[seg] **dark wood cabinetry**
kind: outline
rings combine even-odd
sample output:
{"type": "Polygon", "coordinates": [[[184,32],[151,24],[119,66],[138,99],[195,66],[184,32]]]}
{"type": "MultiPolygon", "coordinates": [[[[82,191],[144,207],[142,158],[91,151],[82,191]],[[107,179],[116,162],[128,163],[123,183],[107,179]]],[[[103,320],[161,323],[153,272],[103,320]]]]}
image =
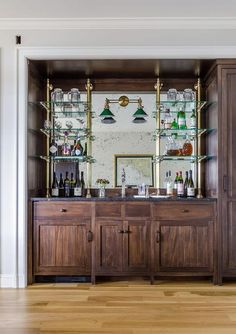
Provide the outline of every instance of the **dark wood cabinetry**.
{"type": "Polygon", "coordinates": [[[90,205],[86,204],[82,205],[61,201],[63,202],[41,202],[35,203],[34,208],[34,275],[91,275],[91,244],[93,237],[91,229],[91,214],[90,205]]]}
{"type": "Polygon", "coordinates": [[[222,151],[222,158],[219,162],[219,167],[221,175],[220,180],[220,189],[221,205],[220,209],[221,215],[221,227],[223,232],[222,245],[222,260],[223,264],[221,277],[236,276],[236,197],[236,137],[235,133],[236,125],[236,106],[235,102],[236,80],[236,62],[233,64],[223,64],[218,66],[218,74],[221,78],[221,103],[219,107],[219,111],[221,114],[221,124],[220,124],[222,136],[220,143],[222,151]]]}
{"type": "Polygon", "coordinates": [[[95,269],[92,275],[113,275],[117,274],[122,275],[137,275],[139,274],[148,275],[150,266],[149,245],[149,241],[150,235],[149,231],[150,227],[150,204],[144,203],[127,202],[126,204],[117,202],[102,204],[97,202],[95,213],[96,214],[95,221],[95,269]]]}
{"type": "Polygon", "coordinates": [[[96,276],[148,276],[152,277],[165,276],[214,276],[216,272],[213,262],[215,211],[215,203],[206,201],[166,201],[154,202],[150,200],[142,201],[87,201],[44,201],[34,202],[34,220],[33,224],[34,234],[34,275],[91,275],[94,283],[96,276]]]}
{"type": "Polygon", "coordinates": [[[213,258],[214,239],[214,205],[184,203],[173,202],[171,206],[169,203],[161,203],[153,206],[153,218],[151,238],[153,266],[152,271],[154,276],[176,275],[176,274],[184,276],[188,275],[203,276],[214,276],[213,258]]]}

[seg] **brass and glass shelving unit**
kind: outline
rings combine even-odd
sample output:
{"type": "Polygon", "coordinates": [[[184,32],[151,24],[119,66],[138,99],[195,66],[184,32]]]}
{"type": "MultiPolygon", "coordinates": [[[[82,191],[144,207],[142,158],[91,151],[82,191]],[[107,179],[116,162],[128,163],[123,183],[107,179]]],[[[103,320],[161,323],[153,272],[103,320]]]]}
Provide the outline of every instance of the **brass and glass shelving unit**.
{"type": "Polygon", "coordinates": [[[161,99],[161,90],[163,86],[159,77],[154,87],[156,92],[156,110],[153,115],[156,119],[156,129],[154,135],[154,139],[156,142],[156,154],[153,161],[155,165],[156,182],[157,194],[160,194],[161,190],[160,177],[160,164],[164,161],[174,162],[183,161],[194,164],[195,178],[195,187],[197,188],[196,195],[199,198],[203,197],[202,194],[202,162],[212,158],[211,156],[202,153],[203,150],[202,145],[202,137],[214,129],[202,128],[202,111],[207,109],[208,103],[201,100],[201,83],[199,78],[194,86],[195,92],[195,99],[185,101],[182,99],[173,101],[161,99]],[[180,106],[184,109],[185,113],[190,115],[194,109],[196,117],[196,127],[194,128],[178,129],[166,128],[162,125],[161,120],[166,108],[170,109],[172,114],[174,114],[177,121],[177,114],[180,106]],[[194,142],[192,155],[182,155],[179,153],[175,155],[168,155],[161,151],[161,140],[172,136],[177,141],[181,139],[185,139],[187,137],[194,142]],[[187,107],[191,105],[191,108],[187,107]]]}
{"type": "Polygon", "coordinates": [[[60,162],[79,163],[86,163],[87,175],[86,183],[87,197],[91,197],[92,172],[91,165],[95,160],[92,155],[92,143],[95,139],[92,133],[92,119],[94,116],[92,109],[92,95],[91,93],[93,88],[89,78],[88,78],[85,86],[86,94],[86,101],[72,102],[65,101],[61,102],[53,102],[51,99],[51,92],[54,88],[50,83],[49,79],[47,79],[47,101],[41,101],[40,103],[46,112],[46,124],[50,125],[39,130],[46,136],[46,155],[41,155],[40,158],[46,161],[46,196],[50,198],[50,187],[54,170],[55,164],[60,162]],[[81,140],[87,143],[87,154],[82,156],[74,156],[54,155],[50,155],[50,145],[53,140],[59,140],[65,138],[65,132],[69,132],[67,136],[68,140],[75,140],[79,135],[81,140]],[[58,125],[62,119],[73,119],[82,120],[83,126],[74,127],[73,122],[70,128],[58,126],[58,125]]]}

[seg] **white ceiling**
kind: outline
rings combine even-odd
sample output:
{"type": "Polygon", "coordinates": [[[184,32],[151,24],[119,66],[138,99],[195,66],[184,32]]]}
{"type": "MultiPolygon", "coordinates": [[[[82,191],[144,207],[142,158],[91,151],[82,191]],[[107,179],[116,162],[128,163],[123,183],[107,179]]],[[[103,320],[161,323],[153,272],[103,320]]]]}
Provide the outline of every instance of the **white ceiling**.
{"type": "Polygon", "coordinates": [[[194,17],[236,17],[236,0],[200,0],[196,1],[190,0],[144,0],[70,0],[42,0],[38,1],[26,0],[0,0],[0,18],[65,18],[108,17],[194,17]]]}

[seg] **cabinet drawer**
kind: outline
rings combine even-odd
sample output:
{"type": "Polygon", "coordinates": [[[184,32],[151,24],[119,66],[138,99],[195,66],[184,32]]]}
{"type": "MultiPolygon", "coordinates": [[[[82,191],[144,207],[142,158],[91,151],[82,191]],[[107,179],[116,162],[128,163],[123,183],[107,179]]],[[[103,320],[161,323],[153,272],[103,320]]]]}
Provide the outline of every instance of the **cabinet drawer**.
{"type": "Polygon", "coordinates": [[[153,217],[155,217],[155,219],[171,220],[175,220],[187,218],[187,219],[206,218],[214,217],[214,205],[211,203],[205,203],[207,204],[199,203],[188,203],[185,202],[181,203],[165,203],[153,204],[153,217]]]}
{"type": "Polygon", "coordinates": [[[91,215],[91,204],[89,203],[67,202],[68,201],[61,201],[57,202],[38,202],[34,203],[34,217],[37,218],[45,217],[54,218],[61,218],[70,219],[78,217],[90,217],[91,215]]]}
{"type": "Polygon", "coordinates": [[[149,203],[126,203],[125,208],[125,217],[150,217],[151,214],[150,205],[149,203]]]}
{"type": "Polygon", "coordinates": [[[96,217],[121,217],[121,203],[113,202],[115,203],[109,203],[105,202],[103,203],[96,203],[95,211],[96,217]]]}

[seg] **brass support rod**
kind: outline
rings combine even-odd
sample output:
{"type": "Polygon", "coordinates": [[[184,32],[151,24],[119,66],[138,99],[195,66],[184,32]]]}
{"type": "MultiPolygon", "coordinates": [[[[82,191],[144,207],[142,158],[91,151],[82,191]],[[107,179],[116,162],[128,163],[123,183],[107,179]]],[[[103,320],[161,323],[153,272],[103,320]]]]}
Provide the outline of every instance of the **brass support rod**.
{"type": "MultiPolygon", "coordinates": [[[[86,126],[89,132],[91,133],[92,129],[92,112],[91,107],[92,109],[92,94],[91,94],[93,87],[90,81],[90,79],[87,79],[87,82],[85,88],[86,88],[87,96],[87,111],[86,116],[87,114],[86,121],[86,126]]],[[[91,194],[92,174],[92,166],[90,162],[88,162],[86,163],[87,167],[87,192],[86,196],[87,198],[91,198],[91,194]]],[[[90,136],[88,136],[87,141],[87,154],[88,156],[92,156],[92,142],[90,136]]]]}
{"type": "MultiPolygon", "coordinates": [[[[201,85],[200,78],[198,78],[196,86],[197,94],[197,102],[196,106],[197,106],[196,110],[197,122],[197,128],[200,129],[201,129],[201,85]]],[[[201,161],[199,160],[196,166],[196,174],[197,194],[197,198],[202,198],[201,179],[201,161]]],[[[196,152],[198,156],[201,156],[201,136],[198,136],[196,142],[196,152]]]]}
{"type": "MultiPolygon", "coordinates": [[[[160,106],[160,92],[163,85],[161,84],[160,79],[161,78],[157,78],[157,81],[154,87],[156,91],[156,134],[159,128],[160,129],[160,106]]],[[[155,186],[157,190],[157,195],[160,194],[160,162],[157,162],[155,165],[155,186]]],[[[160,154],[160,136],[157,136],[156,139],[156,156],[159,156],[160,154]]]]}
{"type": "MultiPolygon", "coordinates": [[[[50,161],[47,160],[46,163],[46,197],[50,197],[50,161]]],[[[47,105],[49,105],[50,99],[50,83],[48,78],[47,80],[46,95],[47,105]]],[[[51,137],[49,134],[46,139],[46,155],[49,156],[49,152],[50,142],[51,137]]],[[[47,108],[47,119],[46,117],[47,122],[51,121],[50,118],[50,108],[51,107],[47,108]]]]}

